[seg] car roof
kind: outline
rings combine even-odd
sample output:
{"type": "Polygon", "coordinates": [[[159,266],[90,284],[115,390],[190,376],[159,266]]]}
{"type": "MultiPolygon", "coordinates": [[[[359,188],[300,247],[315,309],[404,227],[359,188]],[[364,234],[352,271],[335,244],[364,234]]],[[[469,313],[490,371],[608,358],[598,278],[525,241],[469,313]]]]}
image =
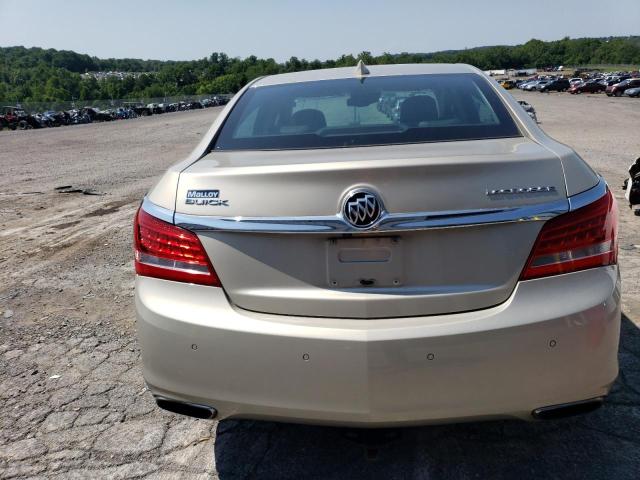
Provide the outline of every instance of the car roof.
{"type": "Polygon", "coordinates": [[[254,83],[251,87],[259,87],[283,84],[336,79],[377,77],[386,76],[416,75],[425,74],[449,74],[472,73],[481,74],[481,71],[471,65],[461,64],[396,64],[392,65],[367,65],[366,69],[370,72],[360,77],[357,72],[357,67],[345,67],[303,71],[273,75],[261,78],[254,83]]]}

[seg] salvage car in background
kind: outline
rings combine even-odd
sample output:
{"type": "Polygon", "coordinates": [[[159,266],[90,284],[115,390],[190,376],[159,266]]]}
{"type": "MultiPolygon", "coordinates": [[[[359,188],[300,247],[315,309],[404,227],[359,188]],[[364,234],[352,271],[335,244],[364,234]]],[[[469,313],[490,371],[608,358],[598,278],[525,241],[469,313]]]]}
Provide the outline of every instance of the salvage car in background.
{"type": "Polygon", "coordinates": [[[559,78],[561,79],[555,79],[543,84],[538,90],[541,92],[548,92],[552,91],[563,92],[568,90],[571,86],[567,79],[559,78]]]}
{"type": "Polygon", "coordinates": [[[625,90],[625,95],[631,97],[639,97],[640,95],[640,87],[636,87],[634,88],[630,88],[625,90]]]}
{"type": "Polygon", "coordinates": [[[145,380],[161,408],[202,418],[249,418],[360,426],[402,425],[506,417],[545,419],[586,412],[599,406],[616,378],[621,313],[615,200],[606,184],[573,150],[547,136],[509,93],[476,68],[458,64],[380,65],[359,67],[276,74],[253,81],[234,97],[190,156],[170,169],[144,199],[135,217],[136,311],[145,380]],[[381,96],[402,99],[397,115],[387,115],[378,108],[381,96]]]}
{"type": "Polygon", "coordinates": [[[81,114],[89,117],[92,122],[103,122],[110,121],[114,120],[114,115],[110,111],[106,110],[103,111],[96,107],[86,106],[81,109],[81,114]]]}
{"type": "Polygon", "coordinates": [[[38,118],[25,112],[21,107],[9,106],[2,107],[2,112],[4,120],[3,125],[12,130],[19,129],[23,130],[35,128],[42,128],[43,126],[38,118]]]}
{"type": "Polygon", "coordinates": [[[626,89],[640,87],[640,78],[630,78],[620,82],[607,87],[605,91],[608,96],[615,96],[619,97],[623,95],[626,89]]]}
{"type": "Polygon", "coordinates": [[[0,112],[0,130],[7,128],[7,129],[16,130],[18,127],[18,123],[21,115],[24,115],[24,112],[16,107],[10,106],[3,106],[0,112]]]}
{"type": "Polygon", "coordinates": [[[129,119],[155,114],[213,107],[226,104],[228,100],[226,96],[217,95],[210,98],[206,98],[201,101],[193,100],[170,103],[151,103],[147,105],[141,102],[122,102],[119,107],[117,102],[112,101],[112,108],[102,110],[95,106],[87,106],[79,109],[75,107],[63,111],[47,110],[42,112],[38,111],[29,114],[20,106],[4,106],[0,111],[0,129],[20,130],[71,125],[129,119]]]}
{"type": "Polygon", "coordinates": [[[527,82],[520,88],[525,91],[535,91],[540,83],[542,81],[538,80],[527,82]]]}
{"type": "Polygon", "coordinates": [[[153,113],[152,109],[140,102],[124,102],[122,107],[130,109],[134,111],[136,115],[141,116],[149,116],[153,113]]]}
{"type": "Polygon", "coordinates": [[[551,80],[545,79],[541,80],[539,80],[535,85],[533,89],[530,90],[542,91],[542,90],[547,84],[551,83],[551,80]]]}
{"type": "Polygon", "coordinates": [[[513,80],[504,80],[500,82],[500,85],[507,90],[512,89],[516,87],[516,82],[513,80]]]}
{"type": "Polygon", "coordinates": [[[567,91],[572,94],[589,93],[596,93],[605,91],[606,88],[604,84],[596,80],[589,80],[586,82],[572,85],[567,91]]]}

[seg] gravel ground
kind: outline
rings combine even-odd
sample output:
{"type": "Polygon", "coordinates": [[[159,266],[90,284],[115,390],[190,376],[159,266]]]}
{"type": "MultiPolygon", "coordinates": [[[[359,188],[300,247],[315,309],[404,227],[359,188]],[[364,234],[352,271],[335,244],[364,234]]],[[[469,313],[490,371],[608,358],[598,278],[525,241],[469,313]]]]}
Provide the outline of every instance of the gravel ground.
{"type": "Polygon", "coordinates": [[[22,132],[0,132],[0,391],[0,478],[431,478],[601,478],[636,479],[640,470],[640,271],[640,219],[624,206],[620,188],[628,166],[640,153],[640,100],[590,95],[514,93],[535,106],[545,131],[571,146],[608,179],[621,203],[621,262],[624,285],[620,378],[606,406],[591,415],[549,423],[530,423],[509,421],[364,432],[341,429],[245,421],[214,422],[188,419],[158,410],[143,384],[135,334],[130,222],[140,199],[164,169],[188,153],[216,116],[215,109],[178,113],[107,124],[22,132]],[[58,193],[54,187],[67,186],[104,194],[58,193]]]}

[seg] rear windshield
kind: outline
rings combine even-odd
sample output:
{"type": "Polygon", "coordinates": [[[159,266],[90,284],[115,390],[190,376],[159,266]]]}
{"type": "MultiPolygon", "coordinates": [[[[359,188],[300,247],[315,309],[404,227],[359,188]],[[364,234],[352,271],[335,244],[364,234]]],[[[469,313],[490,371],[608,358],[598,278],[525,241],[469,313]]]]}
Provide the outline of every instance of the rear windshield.
{"type": "Polygon", "coordinates": [[[215,143],[215,150],[269,150],[326,148],[515,137],[521,135],[511,116],[486,80],[475,74],[430,74],[423,75],[338,79],[249,88],[230,113],[215,143]]]}

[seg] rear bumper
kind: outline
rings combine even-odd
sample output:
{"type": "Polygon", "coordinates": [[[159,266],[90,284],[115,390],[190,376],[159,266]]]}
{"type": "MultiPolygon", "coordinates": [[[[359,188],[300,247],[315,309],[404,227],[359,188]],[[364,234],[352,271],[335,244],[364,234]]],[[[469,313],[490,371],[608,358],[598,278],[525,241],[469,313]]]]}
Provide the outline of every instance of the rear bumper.
{"type": "Polygon", "coordinates": [[[507,302],[485,310],[450,315],[370,320],[307,318],[253,313],[232,307],[221,289],[138,277],[136,285],[137,319],[146,382],[154,395],[215,407],[219,418],[239,417],[340,425],[371,426],[405,425],[507,417],[531,418],[533,409],[605,396],[618,373],[617,356],[620,324],[619,277],[617,267],[602,268],[519,283],[507,302]]]}

